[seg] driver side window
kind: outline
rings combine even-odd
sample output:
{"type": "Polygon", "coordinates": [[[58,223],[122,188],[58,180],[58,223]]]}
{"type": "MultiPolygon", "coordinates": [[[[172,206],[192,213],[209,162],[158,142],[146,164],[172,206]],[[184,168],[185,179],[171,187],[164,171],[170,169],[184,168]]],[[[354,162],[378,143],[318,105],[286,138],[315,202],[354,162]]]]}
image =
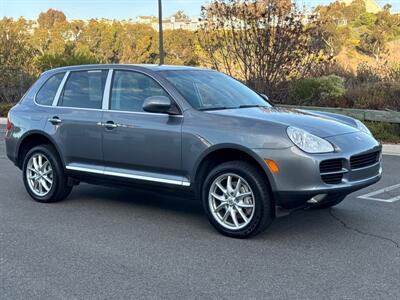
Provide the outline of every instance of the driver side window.
{"type": "Polygon", "coordinates": [[[159,84],[151,78],[146,75],[132,71],[115,70],[114,73],[112,83],[111,94],[110,109],[113,110],[122,111],[143,112],[143,104],[146,98],[153,96],[163,96],[170,97],[159,84]]]}

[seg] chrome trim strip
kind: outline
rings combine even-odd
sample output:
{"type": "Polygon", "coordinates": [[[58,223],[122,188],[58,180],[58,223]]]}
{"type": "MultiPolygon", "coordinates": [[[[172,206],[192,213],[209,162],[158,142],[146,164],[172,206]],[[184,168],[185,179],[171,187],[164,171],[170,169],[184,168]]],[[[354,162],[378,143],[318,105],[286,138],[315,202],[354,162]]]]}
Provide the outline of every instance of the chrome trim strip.
{"type": "Polygon", "coordinates": [[[63,89],[67,79],[70,73],[70,71],[67,71],[64,76],[59,86],[56,94],[53,101],[52,106],[57,106],[63,89]]]}
{"type": "Polygon", "coordinates": [[[326,175],[343,174],[347,173],[350,171],[345,168],[341,168],[343,169],[339,171],[325,172],[321,172],[321,174],[320,172],[321,176],[326,175]]]}
{"type": "MultiPolygon", "coordinates": [[[[34,103],[39,106],[47,107],[56,106],[62,109],[75,109],[93,111],[100,111],[115,112],[133,114],[148,115],[152,115],[167,116],[172,117],[183,118],[183,114],[176,115],[172,115],[165,113],[136,112],[130,111],[114,110],[108,109],[109,105],[110,97],[110,93],[112,85],[112,76],[115,70],[115,69],[88,70],[87,70],[84,69],[80,70],[66,71],[64,76],[59,86],[51,106],[43,105],[36,102],[36,93],[34,97],[34,103]],[[104,92],[103,91],[102,107],[101,109],[89,108],[72,107],[64,106],[58,106],[59,99],[67,79],[70,73],[76,71],[76,72],[83,71],[103,71],[108,70],[104,92]]],[[[129,71],[133,72],[137,72],[149,77],[158,83],[178,106],[180,111],[183,111],[179,104],[175,100],[168,91],[162,83],[151,75],[141,70],[133,69],[118,68],[117,70],[129,71]]]]}
{"type": "Polygon", "coordinates": [[[108,171],[82,167],[76,166],[66,166],[66,169],[76,171],[85,172],[104,175],[111,176],[119,177],[149,181],[163,183],[178,185],[185,186],[190,186],[190,182],[182,180],[183,181],[167,179],[155,177],[139,175],[130,174],[108,171]]]}
{"type": "Polygon", "coordinates": [[[103,92],[102,109],[103,110],[107,110],[109,106],[110,91],[112,78],[113,73],[113,69],[109,69],[108,72],[108,74],[106,80],[105,87],[103,92]]]}
{"type": "Polygon", "coordinates": [[[147,115],[152,115],[165,116],[174,117],[183,118],[183,116],[182,114],[178,115],[169,114],[165,113],[159,113],[141,112],[126,111],[118,110],[114,110],[106,109],[105,112],[120,113],[134,114],[147,115]]]}
{"type": "Polygon", "coordinates": [[[66,166],[66,169],[75,171],[88,172],[96,174],[104,174],[104,170],[93,169],[83,168],[85,167],[73,166],[66,166]]]}

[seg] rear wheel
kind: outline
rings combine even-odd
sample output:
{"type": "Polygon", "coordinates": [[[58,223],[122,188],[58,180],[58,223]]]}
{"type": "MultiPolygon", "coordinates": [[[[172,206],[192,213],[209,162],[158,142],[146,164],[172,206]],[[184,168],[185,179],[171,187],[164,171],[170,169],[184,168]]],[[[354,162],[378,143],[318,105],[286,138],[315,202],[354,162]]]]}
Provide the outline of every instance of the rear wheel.
{"type": "Polygon", "coordinates": [[[203,185],[202,194],[203,205],[206,213],[211,223],[218,231],[227,236],[239,238],[244,238],[255,235],[263,230],[270,225],[274,217],[274,206],[265,177],[261,175],[259,170],[249,163],[240,161],[233,161],[224,163],[214,168],[207,177],[203,185]]]}
{"type": "Polygon", "coordinates": [[[26,190],[34,200],[41,202],[53,202],[62,200],[68,196],[72,189],[68,184],[67,176],[65,175],[60,161],[56,152],[52,146],[48,145],[43,145],[32,148],[26,155],[23,164],[23,179],[26,190]]]}

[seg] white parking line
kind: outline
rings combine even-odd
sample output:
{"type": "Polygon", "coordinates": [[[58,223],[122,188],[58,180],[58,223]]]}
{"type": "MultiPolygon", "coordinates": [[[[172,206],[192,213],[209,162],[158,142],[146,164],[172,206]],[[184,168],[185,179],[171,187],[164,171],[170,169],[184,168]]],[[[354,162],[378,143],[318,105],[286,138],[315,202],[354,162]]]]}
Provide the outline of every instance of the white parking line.
{"type": "Polygon", "coordinates": [[[400,200],[400,195],[393,197],[394,198],[385,199],[374,197],[375,196],[400,188],[400,184],[395,184],[397,185],[390,186],[373,192],[363,195],[357,197],[357,198],[369,200],[384,202],[392,203],[400,200]]]}

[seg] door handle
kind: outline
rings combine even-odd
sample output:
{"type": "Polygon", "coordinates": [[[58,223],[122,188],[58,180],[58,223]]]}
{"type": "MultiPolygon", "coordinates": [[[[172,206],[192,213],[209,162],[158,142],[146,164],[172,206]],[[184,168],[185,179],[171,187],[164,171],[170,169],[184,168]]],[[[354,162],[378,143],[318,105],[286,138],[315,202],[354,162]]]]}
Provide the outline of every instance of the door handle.
{"type": "Polygon", "coordinates": [[[109,129],[113,129],[118,127],[118,124],[116,124],[112,121],[107,121],[107,122],[102,124],[105,128],[109,129]]]}
{"type": "Polygon", "coordinates": [[[48,121],[54,125],[60,124],[62,122],[61,119],[60,120],[57,116],[53,116],[55,117],[48,119],[48,121]]]}

